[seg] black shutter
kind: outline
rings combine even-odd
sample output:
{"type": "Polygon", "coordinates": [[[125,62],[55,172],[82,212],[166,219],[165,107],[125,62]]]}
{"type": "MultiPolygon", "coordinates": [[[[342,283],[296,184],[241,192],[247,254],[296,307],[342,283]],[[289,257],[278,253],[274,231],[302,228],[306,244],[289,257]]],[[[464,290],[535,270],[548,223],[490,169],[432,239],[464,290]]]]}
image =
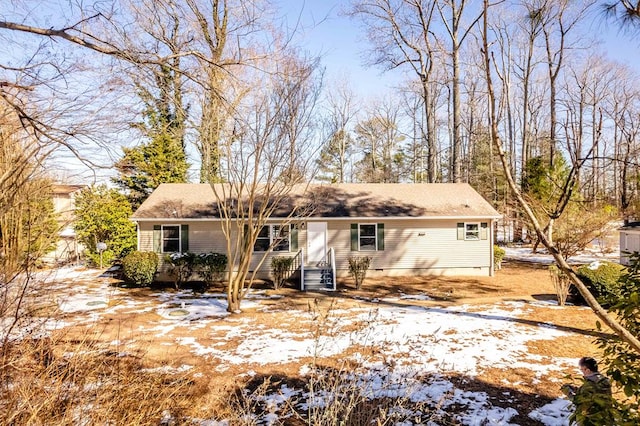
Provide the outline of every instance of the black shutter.
{"type": "Polygon", "coordinates": [[[358,224],[351,224],[351,251],[358,251],[359,247],[358,240],[358,224]]]}
{"type": "Polygon", "coordinates": [[[185,224],[181,225],[181,231],[180,235],[181,239],[181,251],[184,252],[188,252],[189,250],[189,226],[185,224]]]}
{"type": "Polygon", "coordinates": [[[162,251],[162,229],[161,225],[153,225],[153,251],[159,253],[162,251]]]}

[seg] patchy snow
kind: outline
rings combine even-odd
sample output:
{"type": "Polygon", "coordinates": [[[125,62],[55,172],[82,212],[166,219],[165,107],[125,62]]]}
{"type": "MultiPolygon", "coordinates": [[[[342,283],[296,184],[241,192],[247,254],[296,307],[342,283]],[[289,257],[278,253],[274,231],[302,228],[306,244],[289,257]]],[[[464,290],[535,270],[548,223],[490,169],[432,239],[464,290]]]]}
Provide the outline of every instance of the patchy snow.
{"type": "MultiPolygon", "coordinates": [[[[61,269],[45,277],[49,281],[72,283],[64,297],[58,297],[57,302],[61,312],[74,315],[73,324],[97,322],[101,315],[114,312],[155,313],[162,319],[139,328],[137,332],[174,340],[195,355],[221,361],[219,370],[247,364],[245,375],[255,374],[250,365],[280,364],[318,357],[346,354],[344,358],[359,363],[366,373],[357,377],[364,391],[372,397],[401,396],[413,402],[442,401],[441,409],[446,411],[448,406],[465,407],[458,420],[463,425],[512,425],[511,421],[521,408],[516,406],[504,408],[493,406],[487,394],[460,390],[440,375],[452,372],[474,378],[487,368],[517,368],[530,370],[539,378],[555,372],[572,371],[578,360],[567,358],[545,358],[528,353],[527,343],[560,338],[571,334],[547,324],[534,324],[522,320],[533,308],[555,309],[555,302],[504,302],[479,306],[428,307],[409,304],[413,301],[431,300],[426,294],[409,295],[401,294],[396,298],[360,298],[375,305],[374,309],[338,307],[330,313],[331,332],[320,337],[290,330],[289,324],[313,326],[314,316],[305,310],[290,309],[287,313],[289,320],[283,323],[260,324],[248,317],[229,317],[224,294],[214,293],[195,294],[189,291],[159,292],[150,295],[151,301],[142,302],[126,296],[129,289],[113,288],[96,276],[96,271],[61,269]],[[209,337],[203,342],[183,332],[192,329],[208,330],[209,337]],[[346,349],[375,346],[380,354],[374,357],[346,349]],[[86,279],[93,280],[93,286],[82,285],[86,279]],[[433,378],[427,382],[421,381],[427,375],[433,378]]],[[[549,426],[564,426],[568,424],[569,404],[565,399],[558,399],[529,413],[520,413],[549,426]]],[[[267,410],[257,424],[275,424],[277,408],[300,397],[300,391],[284,387],[276,394],[264,395],[267,410]]],[[[551,257],[543,253],[532,255],[530,248],[507,248],[505,258],[551,263],[551,257]]],[[[242,302],[242,308],[271,312],[265,302],[278,297],[255,291],[242,302]]],[[[585,262],[616,259],[591,253],[570,260],[585,262]]],[[[194,418],[194,424],[222,426],[229,422],[194,418]]],[[[50,323],[50,328],[65,328],[72,322],[50,323]]],[[[187,371],[191,366],[182,366],[175,371],[187,371]]],[[[309,370],[304,366],[299,373],[308,374],[309,370]]]]}
{"type": "MultiPolygon", "coordinates": [[[[537,249],[536,253],[532,253],[532,247],[513,247],[505,246],[505,260],[519,260],[537,263],[551,264],[555,261],[552,256],[548,254],[545,248],[541,247],[537,249]]],[[[612,249],[605,251],[595,248],[590,248],[574,256],[568,257],[568,263],[573,264],[587,264],[600,261],[619,262],[620,258],[619,249],[612,249]]]]}

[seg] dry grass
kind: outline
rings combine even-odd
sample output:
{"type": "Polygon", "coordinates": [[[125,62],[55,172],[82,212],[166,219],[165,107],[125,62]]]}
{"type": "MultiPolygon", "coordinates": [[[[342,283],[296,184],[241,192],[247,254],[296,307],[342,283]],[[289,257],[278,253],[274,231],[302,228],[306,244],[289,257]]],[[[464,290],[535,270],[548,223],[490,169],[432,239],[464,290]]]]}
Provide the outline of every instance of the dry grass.
{"type": "MultiPolygon", "coordinates": [[[[420,412],[419,421],[435,420],[439,400],[419,407],[402,395],[392,398],[372,398],[369,389],[351,373],[365,374],[358,364],[344,360],[349,357],[344,353],[334,357],[310,357],[276,365],[237,365],[195,354],[187,346],[175,345],[176,338],[188,336],[207,346],[217,338],[209,329],[187,327],[164,334],[144,333],[140,331],[157,323],[160,317],[152,311],[124,310],[116,314],[103,315],[93,324],[67,328],[44,339],[24,339],[5,348],[1,364],[3,396],[0,411],[1,424],[117,424],[127,425],[188,424],[191,419],[228,419],[232,425],[257,425],[257,414],[274,411],[285,425],[328,424],[337,416],[350,425],[365,424],[374,417],[382,424],[392,424],[411,410],[420,412]],[[283,391],[283,386],[299,390],[295,396],[275,407],[268,397],[283,391]],[[341,399],[327,405],[329,395],[341,399]],[[184,365],[192,366],[191,370],[179,370],[184,365]],[[120,342],[115,351],[113,341],[120,342]]],[[[249,320],[255,328],[267,328],[276,323],[299,336],[330,334],[341,318],[328,315],[339,301],[342,316],[348,306],[374,310],[385,297],[395,297],[393,304],[438,306],[486,304],[506,300],[553,300],[553,285],[546,267],[507,262],[494,278],[431,277],[367,279],[359,291],[350,281],[343,282],[336,293],[302,293],[290,288],[282,288],[276,293],[283,298],[266,300],[261,310],[252,310],[218,321],[233,328],[238,320],[249,320]],[[432,300],[396,299],[401,294],[428,294],[432,300]],[[291,311],[311,311],[310,321],[300,321],[291,311]]],[[[481,379],[450,377],[461,389],[482,391],[489,394],[495,405],[533,408],[559,396],[559,383],[565,372],[540,377],[526,369],[489,368],[482,372],[481,379]]],[[[596,354],[593,344],[595,317],[589,310],[577,307],[550,309],[532,306],[522,323],[543,324],[573,331],[572,337],[549,341],[537,341],[529,344],[529,353],[548,359],[596,354]]],[[[381,360],[376,347],[354,346],[349,350],[369,360],[381,360]]],[[[126,296],[132,301],[149,301],[152,290],[132,289],[126,296]]],[[[512,421],[522,425],[537,424],[524,415],[512,421]]],[[[49,305],[47,313],[72,321],[74,316],[54,312],[49,305]]],[[[230,340],[217,349],[235,349],[239,342],[230,340]]],[[[367,324],[349,324],[348,331],[356,333],[367,324]]],[[[440,419],[441,424],[454,424],[451,419],[440,419]]],[[[391,365],[395,360],[381,359],[391,365]]],[[[110,305],[122,303],[111,299],[110,305]]],[[[424,383],[432,378],[421,377],[424,383]]]]}
{"type": "Polygon", "coordinates": [[[107,347],[88,332],[83,340],[70,339],[59,336],[55,338],[31,339],[17,342],[5,351],[2,368],[3,401],[0,412],[4,424],[26,425],[53,424],[61,425],[96,424],[158,425],[164,417],[182,418],[195,398],[206,391],[183,374],[147,369],[144,360],[144,354],[121,352],[115,352],[107,347]]]}

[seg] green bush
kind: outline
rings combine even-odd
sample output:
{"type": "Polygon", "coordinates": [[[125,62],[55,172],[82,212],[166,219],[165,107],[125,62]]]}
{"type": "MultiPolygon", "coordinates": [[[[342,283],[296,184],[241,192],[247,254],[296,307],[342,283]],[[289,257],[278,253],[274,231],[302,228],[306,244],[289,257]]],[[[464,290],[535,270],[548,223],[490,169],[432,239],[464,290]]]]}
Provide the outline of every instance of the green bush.
{"type": "MultiPolygon", "coordinates": [[[[627,269],[623,266],[615,263],[607,262],[595,262],[588,265],[583,265],[578,268],[576,272],[578,276],[593,295],[603,306],[607,306],[614,300],[620,296],[620,287],[619,280],[625,273],[627,269]]],[[[571,286],[570,293],[572,302],[578,304],[585,304],[586,302],[574,286],[571,286]]]]}
{"type": "Polygon", "coordinates": [[[206,284],[210,284],[216,281],[222,281],[227,265],[228,259],[225,254],[210,252],[197,255],[195,268],[206,284]]]}
{"type": "MultiPolygon", "coordinates": [[[[640,354],[621,338],[611,337],[608,330],[597,339],[598,345],[603,352],[606,373],[613,382],[614,386],[624,392],[617,394],[616,401],[618,410],[621,418],[616,424],[623,425],[640,425],[640,354]]],[[[619,323],[634,336],[640,336],[640,256],[637,252],[630,256],[629,270],[620,277],[617,297],[609,301],[609,312],[616,317],[619,323]]],[[[602,325],[597,321],[598,330],[603,331],[602,325]]]]}
{"type": "Polygon", "coordinates": [[[274,289],[278,289],[282,285],[286,279],[290,274],[292,266],[294,261],[294,257],[276,256],[271,259],[271,271],[273,279],[274,285],[274,289]]]}
{"type": "Polygon", "coordinates": [[[187,282],[192,276],[197,264],[197,257],[194,253],[188,252],[176,252],[170,254],[165,257],[165,261],[169,264],[168,273],[174,278],[174,285],[178,290],[183,283],[187,282]]]}
{"type": "Polygon", "coordinates": [[[125,281],[141,286],[148,285],[153,281],[154,276],[157,271],[159,262],[157,254],[154,252],[148,252],[134,251],[125,256],[122,261],[123,273],[125,281]]]}

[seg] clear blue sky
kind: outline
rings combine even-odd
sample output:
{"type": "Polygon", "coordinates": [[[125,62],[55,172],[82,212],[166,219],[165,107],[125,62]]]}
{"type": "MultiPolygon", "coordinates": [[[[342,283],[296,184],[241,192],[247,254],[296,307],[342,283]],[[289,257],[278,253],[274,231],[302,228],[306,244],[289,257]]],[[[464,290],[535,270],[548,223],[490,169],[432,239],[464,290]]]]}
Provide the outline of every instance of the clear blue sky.
{"type": "Polygon", "coordinates": [[[290,28],[295,27],[298,22],[302,23],[298,28],[297,39],[311,54],[322,54],[322,62],[326,69],[326,80],[336,79],[345,74],[357,93],[364,94],[371,92],[374,87],[376,92],[381,92],[385,89],[393,87],[398,81],[399,77],[387,73],[383,74],[383,69],[376,67],[368,67],[364,65],[365,56],[368,45],[363,28],[359,27],[360,23],[344,14],[351,3],[347,0],[277,0],[290,28]]]}
{"type": "MultiPolygon", "coordinates": [[[[313,54],[322,53],[328,81],[346,73],[356,92],[365,95],[373,95],[381,93],[395,85],[401,77],[383,73],[381,68],[363,66],[363,58],[369,45],[358,20],[344,15],[351,2],[348,0],[275,0],[291,28],[295,27],[299,19],[301,23],[298,37],[303,45],[313,54]]],[[[588,32],[601,35],[604,41],[601,49],[614,59],[632,66],[640,73],[640,36],[632,34],[620,32],[616,23],[608,22],[602,15],[599,9],[594,9],[593,13],[595,17],[589,26],[588,32]]]]}

